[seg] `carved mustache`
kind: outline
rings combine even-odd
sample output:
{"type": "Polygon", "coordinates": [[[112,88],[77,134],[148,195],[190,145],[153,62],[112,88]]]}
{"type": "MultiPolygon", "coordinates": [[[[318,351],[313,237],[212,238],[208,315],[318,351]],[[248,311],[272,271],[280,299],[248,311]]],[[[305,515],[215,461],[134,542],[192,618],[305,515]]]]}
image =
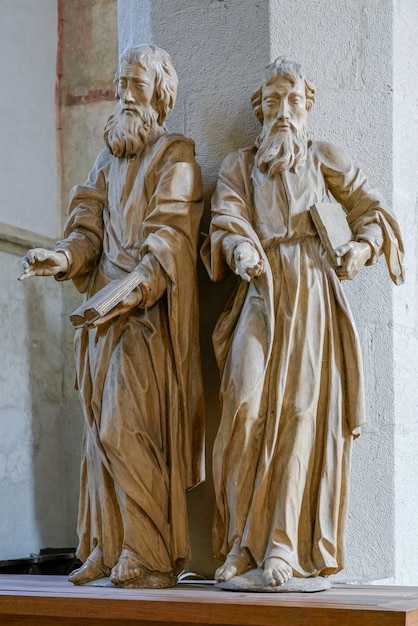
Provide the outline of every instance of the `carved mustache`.
{"type": "Polygon", "coordinates": [[[122,105],[119,110],[119,113],[123,113],[122,114],[127,112],[132,113],[141,117],[142,110],[139,106],[131,104],[129,105],[122,105]]]}
{"type": "Polygon", "coordinates": [[[298,129],[296,125],[290,120],[286,120],[276,119],[271,125],[268,130],[268,133],[273,133],[282,131],[284,127],[290,129],[293,133],[297,133],[298,129]]]}

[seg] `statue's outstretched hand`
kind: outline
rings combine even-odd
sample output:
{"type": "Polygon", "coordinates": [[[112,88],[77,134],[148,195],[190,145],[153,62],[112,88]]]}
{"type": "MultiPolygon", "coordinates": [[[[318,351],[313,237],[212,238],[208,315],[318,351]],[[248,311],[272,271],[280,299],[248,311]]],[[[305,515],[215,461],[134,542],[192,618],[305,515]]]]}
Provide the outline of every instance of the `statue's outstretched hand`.
{"type": "Polygon", "coordinates": [[[371,248],[365,241],[351,241],[335,250],[336,255],[342,260],[342,265],[335,270],[341,280],[350,280],[355,277],[371,256],[371,248]]]}
{"type": "Polygon", "coordinates": [[[62,252],[56,252],[41,248],[35,248],[29,250],[22,261],[23,272],[18,278],[18,280],[23,280],[29,277],[36,276],[53,276],[60,273],[65,273],[68,271],[69,267],[67,256],[62,252]]]}
{"type": "Polygon", "coordinates": [[[251,279],[264,273],[265,270],[264,263],[256,249],[248,242],[241,242],[235,247],[234,254],[234,261],[235,267],[234,272],[244,280],[250,282],[251,279]]]}

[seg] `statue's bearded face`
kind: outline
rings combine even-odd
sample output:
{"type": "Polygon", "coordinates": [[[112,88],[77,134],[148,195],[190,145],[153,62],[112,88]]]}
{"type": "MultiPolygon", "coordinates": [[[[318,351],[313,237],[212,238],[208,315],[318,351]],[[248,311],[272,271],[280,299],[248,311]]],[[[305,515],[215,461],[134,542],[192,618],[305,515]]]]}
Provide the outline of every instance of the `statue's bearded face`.
{"type": "Polygon", "coordinates": [[[307,149],[307,120],[308,112],[304,81],[294,81],[284,76],[279,75],[265,84],[262,89],[262,97],[263,129],[257,140],[257,147],[256,164],[261,171],[266,173],[272,178],[279,172],[285,170],[296,171],[297,167],[305,162],[307,149]]]}
{"type": "Polygon", "coordinates": [[[158,115],[155,109],[155,90],[154,86],[155,80],[154,72],[144,69],[138,64],[131,64],[125,63],[120,69],[117,85],[117,91],[119,102],[107,121],[104,134],[105,141],[111,153],[115,156],[121,158],[132,158],[141,150],[146,142],[150,132],[157,124],[158,115]]]}

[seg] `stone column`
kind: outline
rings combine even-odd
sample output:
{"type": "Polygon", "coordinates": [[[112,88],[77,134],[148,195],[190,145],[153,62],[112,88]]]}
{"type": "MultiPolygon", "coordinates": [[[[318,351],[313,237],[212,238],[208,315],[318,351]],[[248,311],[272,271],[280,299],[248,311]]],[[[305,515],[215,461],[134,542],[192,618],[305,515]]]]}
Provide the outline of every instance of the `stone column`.
{"type": "MultiPolygon", "coordinates": [[[[180,78],[178,103],[171,119],[171,128],[194,138],[204,178],[207,204],[202,230],[207,230],[210,197],[221,160],[229,151],[251,144],[258,130],[250,105],[250,95],[260,82],[264,65],[281,53],[303,62],[317,88],[317,99],[309,119],[312,138],[328,140],[345,147],[397,211],[407,244],[408,279],[403,288],[393,288],[383,262],[365,271],[346,287],[361,337],[365,369],[368,422],[360,439],[355,442],[349,527],[347,565],[341,579],[394,581],[409,584],[418,584],[418,556],[410,556],[418,541],[417,500],[418,488],[417,455],[414,450],[417,428],[417,386],[415,379],[418,368],[416,300],[416,166],[416,117],[417,87],[416,70],[418,13],[413,0],[337,0],[333,2],[298,0],[215,0],[202,2],[150,0],[118,0],[119,48],[146,40],[169,50],[180,78]]],[[[207,397],[209,468],[207,484],[190,494],[190,513],[194,553],[191,569],[209,576],[214,571],[210,545],[211,496],[210,449],[219,418],[217,401],[218,377],[210,345],[210,333],[230,288],[230,284],[212,286],[201,272],[203,366],[207,397]]]]}

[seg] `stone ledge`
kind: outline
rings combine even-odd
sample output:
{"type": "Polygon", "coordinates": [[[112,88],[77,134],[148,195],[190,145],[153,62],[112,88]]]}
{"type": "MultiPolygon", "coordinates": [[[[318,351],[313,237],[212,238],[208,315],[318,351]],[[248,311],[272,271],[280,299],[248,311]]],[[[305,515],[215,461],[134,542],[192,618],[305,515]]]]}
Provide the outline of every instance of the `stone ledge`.
{"type": "Polygon", "coordinates": [[[0,250],[8,252],[12,254],[23,255],[29,248],[38,247],[44,247],[50,249],[55,247],[55,239],[27,230],[4,223],[0,221],[0,250]]]}

